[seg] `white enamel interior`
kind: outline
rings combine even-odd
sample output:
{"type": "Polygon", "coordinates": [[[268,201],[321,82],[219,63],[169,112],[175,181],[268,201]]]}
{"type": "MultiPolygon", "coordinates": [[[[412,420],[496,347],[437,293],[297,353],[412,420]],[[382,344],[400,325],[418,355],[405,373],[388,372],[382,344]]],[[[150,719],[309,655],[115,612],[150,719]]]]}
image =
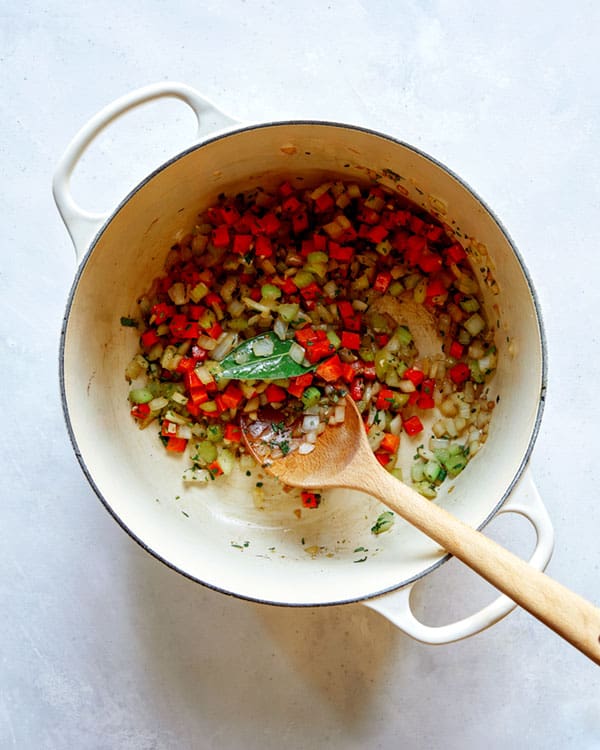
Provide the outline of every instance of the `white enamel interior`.
{"type": "Polygon", "coordinates": [[[535,432],[543,380],[543,358],[540,326],[527,279],[510,243],[493,217],[463,184],[436,163],[411,148],[378,135],[344,126],[308,123],[287,123],[248,128],[203,144],[173,160],[135,190],[110,220],[84,261],[73,288],[63,340],[63,385],[67,416],[84,468],[105,503],[128,531],[157,556],[189,576],[220,590],[267,602],[287,604],[323,604],[362,599],[402,585],[424,573],[444,556],[440,548],[402,521],[397,521],[392,531],[375,538],[369,530],[381,507],[371,499],[343,491],[330,492],[321,508],[295,516],[298,501],[280,492],[269,495],[264,509],[255,508],[251,490],[258,478],[241,473],[201,488],[180,482],[186,459],[165,454],[154,428],[139,432],[129,417],[124,369],[136,350],[137,333],[120,325],[120,315],[136,314],[136,299],[159,272],[170,246],[194,225],[197,213],[221,193],[277,183],[284,177],[301,177],[309,184],[328,174],[365,181],[370,170],[390,169],[404,178],[400,183],[414,201],[428,208],[447,205],[446,221],[487,247],[500,295],[486,291],[489,318],[498,327],[499,367],[492,384],[491,397],[500,396],[487,444],[458,479],[452,492],[437,501],[474,527],[482,524],[506,495],[521,467],[535,432]],[[353,551],[360,546],[368,549],[366,562],[354,563],[365,555],[353,551]],[[305,550],[314,547],[323,548],[315,557],[305,550]]]}

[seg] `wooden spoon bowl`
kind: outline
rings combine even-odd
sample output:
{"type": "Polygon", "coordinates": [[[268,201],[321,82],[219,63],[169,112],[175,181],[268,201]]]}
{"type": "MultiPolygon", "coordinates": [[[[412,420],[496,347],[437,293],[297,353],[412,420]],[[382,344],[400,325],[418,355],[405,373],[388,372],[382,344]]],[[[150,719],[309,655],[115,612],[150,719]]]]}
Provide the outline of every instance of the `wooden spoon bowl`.
{"type": "MultiPolygon", "coordinates": [[[[285,455],[280,451],[271,452],[269,445],[274,443],[265,437],[273,433],[273,411],[259,413],[257,421],[244,417],[241,423],[244,440],[251,453],[266,471],[286,485],[308,489],[339,487],[360,490],[378,499],[525,609],[594,661],[600,665],[600,609],[528,564],[481,533],[473,529],[389,474],[377,461],[369,445],[360,413],[351,398],[346,398],[345,421],[339,425],[328,427],[318,439],[313,451],[305,455],[296,450],[285,455]]],[[[276,431],[279,445],[286,444],[294,423],[278,421],[276,431]]]]}

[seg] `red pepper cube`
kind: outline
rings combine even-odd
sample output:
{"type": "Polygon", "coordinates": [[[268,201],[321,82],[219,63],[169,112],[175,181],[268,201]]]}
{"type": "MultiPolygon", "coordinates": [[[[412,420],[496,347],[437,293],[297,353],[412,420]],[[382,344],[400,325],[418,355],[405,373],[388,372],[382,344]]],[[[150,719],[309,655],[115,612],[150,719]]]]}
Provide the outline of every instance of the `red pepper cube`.
{"type": "Polygon", "coordinates": [[[196,360],[192,357],[183,356],[180,360],[176,368],[176,372],[185,373],[194,370],[196,364],[196,360]]]}
{"type": "Polygon", "coordinates": [[[400,437],[392,433],[385,433],[383,439],[380,444],[380,449],[389,453],[393,454],[397,452],[399,447],[400,441],[400,437]]]}
{"type": "Polygon", "coordinates": [[[385,387],[380,389],[377,395],[376,404],[376,408],[379,410],[390,410],[393,406],[395,399],[395,391],[385,387]]]}
{"type": "Polygon", "coordinates": [[[408,368],[404,373],[402,378],[410,380],[417,388],[424,380],[425,376],[424,372],[415,368],[408,368]]]}
{"type": "Polygon", "coordinates": [[[304,490],[301,493],[301,497],[302,505],[307,508],[316,508],[319,506],[321,498],[320,494],[304,490]]]}
{"type": "Polygon", "coordinates": [[[313,342],[319,340],[319,332],[309,326],[304,326],[306,327],[296,330],[294,336],[296,340],[301,346],[306,347],[309,342],[313,342]]]}
{"type": "Polygon", "coordinates": [[[463,383],[470,378],[470,369],[464,362],[460,362],[455,365],[448,371],[448,375],[455,384],[459,385],[463,383]]]}
{"type": "Polygon", "coordinates": [[[212,474],[213,477],[217,477],[223,475],[223,471],[217,459],[207,466],[208,471],[212,474]]]}
{"type": "Polygon", "coordinates": [[[166,450],[172,452],[176,452],[180,453],[185,451],[188,442],[187,439],[176,437],[169,437],[166,446],[166,450]]]}
{"type": "Polygon", "coordinates": [[[264,392],[269,403],[279,403],[285,401],[287,394],[285,389],[272,383],[267,386],[264,392]]]}
{"type": "Polygon", "coordinates": [[[251,246],[254,239],[251,234],[237,234],[234,236],[232,249],[235,254],[244,255],[249,252],[251,246]]]}
{"type": "Polygon", "coordinates": [[[218,207],[211,206],[207,211],[207,217],[210,223],[217,226],[223,223],[223,217],[221,212],[218,207]]]}
{"type": "Polygon", "coordinates": [[[387,291],[391,283],[392,279],[391,273],[389,271],[385,271],[377,274],[377,275],[373,284],[373,288],[374,290],[383,294],[387,291]]]}
{"type": "Polygon", "coordinates": [[[145,419],[150,413],[150,407],[148,403],[142,403],[133,405],[130,412],[133,417],[137,419],[145,419]]]}
{"type": "Polygon", "coordinates": [[[177,424],[166,419],[163,419],[161,426],[161,437],[175,437],[177,434],[177,424]]]}
{"type": "Polygon", "coordinates": [[[361,343],[361,338],[359,334],[355,332],[346,331],[342,331],[341,340],[341,346],[353,350],[359,350],[361,343]]]}
{"type": "Polygon", "coordinates": [[[391,460],[391,456],[388,452],[380,450],[376,450],[374,454],[376,459],[381,465],[385,467],[391,460]]]}
{"type": "Polygon", "coordinates": [[[212,306],[216,305],[221,308],[225,308],[225,303],[223,299],[216,293],[212,292],[204,297],[204,301],[205,301],[207,305],[212,306]]]}
{"type": "Polygon", "coordinates": [[[308,217],[306,211],[302,211],[295,214],[292,218],[292,229],[295,234],[299,234],[304,231],[308,228],[308,217]]]}
{"type": "Polygon", "coordinates": [[[196,407],[199,407],[201,403],[206,403],[209,399],[208,393],[205,387],[204,386],[200,387],[190,390],[189,396],[188,406],[190,402],[196,407]]]}
{"type": "Polygon", "coordinates": [[[334,204],[334,200],[330,193],[327,191],[320,195],[315,201],[315,211],[319,213],[323,213],[333,208],[334,204]]]}
{"type": "Polygon", "coordinates": [[[143,348],[149,349],[160,340],[156,330],[152,329],[148,329],[148,330],[141,334],[140,340],[143,348]]]}
{"type": "Polygon", "coordinates": [[[284,294],[289,296],[295,293],[299,290],[291,277],[286,277],[282,284],[278,285],[284,294]]]}
{"type": "Polygon", "coordinates": [[[424,237],[417,235],[411,235],[406,241],[406,249],[405,254],[406,260],[412,267],[418,264],[422,254],[427,248],[427,243],[424,237]]]}
{"type": "Polygon", "coordinates": [[[151,319],[156,326],[160,325],[173,316],[176,311],[175,307],[166,303],[156,303],[151,309],[151,319]]]}
{"type": "Polygon", "coordinates": [[[315,300],[324,295],[321,288],[314,280],[310,284],[300,290],[301,296],[306,300],[315,300]]]}
{"type": "Polygon", "coordinates": [[[411,215],[409,222],[410,229],[416,234],[423,235],[427,230],[428,226],[426,222],[420,218],[414,215],[411,215]]]}
{"type": "Polygon", "coordinates": [[[223,331],[222,327],[219,322],[215,322],[210,328],[206,329],[206,335],[215,340],[219,338],[223,331]]]}
{"type": "Polygon", "coordinates": [[[235,207],[231,205],[226,205],[221,208],[221,215],[224,222],[228,225],[234,225],[238,221],[240,217],[239,213],[235,207]]]}
{"type": "Polygon", "coordinates": [[[273,235],[279,230],[280,226],[280,222],[276,215],[271,212],[267,212],[262,218],[258,219],[258,223],[263,233],[269,236],[273,235]]]}
{"type": "MultiPolygon", "coordinates": [[[[367,207],[363,207],[358,217],[359,221],[363,222],[372,226],[378,224],[380,220],[380,214],[376,211],[367,207]]],[[[360,231],[359,232],[359,236],[361,236],[360,231]]]]}
{"type": "Polygon", "coordinates": [[[328,238],[324,235],[314,233],[312,237],[312,241],[314,245],[314,251],[325,252],[327,247],[328,238]]]}
{"type": "Polygon", "coordinates": [[[294,193],[294,189],[289,181],[284,181],[279,187],[279,193],[284,197],[290,196],[294,193]]]}
{"type": "Polygon", "coordinates": [[[346,382],[350,384],[355,379],[356,375],[356,369],[352,365],[352,363],[346,363],[342,362],[342,379],[346,382]]]}
{"type": "Polygon", "coordinates": [[[230,238],[229,231],[226,225],[223,224],[212,231],[212,239],[213,245],[217,248],[224,248],[228,247],[230,242],[230,238]]]}
{"type": "Polygon", "coordinates": [[[302,205],[300,201],[293,194],[283,201],[281,205],[282,211],[286,213],[291,214],[295,213],[302,205]]]}
{"type": "Polygon", "coordinates": [[[350,385],[350,394],[351,398],[355,401],[359,401],[363,398],[365,387],[363,378],[357,377],[353,381],[350,385]]]}
{"type": "Polygon", "coordinates": [[[337,353],[331,357],[318,365],[316,369],[317,375],[327,382],[334,382],[342,377],[342,364],[337,353]]]}
{"type": "Polygon", "coordinates": [[[421,387],[421,392],[426,395],[433,396],[435,389],[435,379],[431,378],[427,378],[422,382],[421,387]]]}
{"type": "Polygon", "coordinates": [[[343,323],[345,328],[352,332],[360,332],[362,325],[362,317],[358,314],[354,314],[354,315],[343,318],[343,323]]]}
{"type": "Polygon", "coordinates": [[[440,279],[434,279],[428,283],[426,290],[426,297],[433,300],[443,298],[444,300],[447,299],[448,290],[444,285],[440,279]]]}
{"type": "Polygon", "coordinates": [[[464,346],[455,340],[451,343],[449,352],[450,356],[455,359],[459,359],[463,356],[464,350],[464,346]]]}
{"type": "Polygon", "coordinates": [[[304,257],[308,257],[309,254],[316,251],[314,241],[311,239],[303,239],[301,245],[301,249],[300,254],[304,257]]]}
{"type": "Polygon", "coordinates": [[[424,273],[434,273],[440,270],[442,266],[442,258],[437,254],[427,249],[421,254],[417,262],[419,266],[424,273]]]}
{"type": "Polygon", "coordinates": [[[431,409],[435,408],[435,403],[433,397],[426,394],[419,393],[416,399],[416,404],[419,408],[424,410],[431,409]]]}
{"type": "Polygon", "coordinates": [[[418,434],[423,431],[423,424],[417,415],[411,417],[403,422],[403,427],[406,432],[409,436],[413,436],[418,434]]]}
{"type": "Polygon", "coordinates": [[[462,246],[458,243],[454,243],[449,247],[445,250],[445,256],[447,264],[456,264],[465,259],[467,256],[466,252],[462,246]]]}
{"type": "Polygon", "coordinates": [[[372,227],[368,232],[367,237],[370,241],[374,243],[378,243],[385,239],[389,233],[387,229],[380,224],[372,227]]]}
{"type": "Polygon", "coordinates": [[[329,257],[340,262],[350,262],[354,255],[354,248],[349,245],[344,246],[334,242],[329,242],[329,257]]]}
{"type": "Polygon", "coordinates": [[[354,309],[349,301],[338,301],[337,305],[340,317],[345,318],[354,315],[354,309]]]}
{"type": "Polygon", "coordinates": [[[231,442],[235,442],[239,443],[242,439],[242,432],[239,426],[231,422],[230,422],[225,425],[224,432],[224,439],[231,442]]]}
{"type": "Polygon", "coordinates": [[[311,364],[315,364],[329,355],[334,351],[334,347],[325,336],[324,340],[309,341],[305,347],[306,357],[311,364]]]}
{"type": "Polygon", "coordinates": [[[378,346],[379,348],[385,347],[388,343],[391,337],[389,334],[385,333],[379,333],[374,335],[378,346]]]}
{"type": "Polygon", "coordinates": [[[375,365],[373,363],[369,363],[362,361],[361,364],[361,372],[366,381],[375,381],[377,376],[376,371],[375,365]]]}
{"type": "Polygon", "coordinates": [[[268,237],[264,236],[257,236],[255,244],[255,252],[257,257],[271,257],[273,254],[272,242],[268,237]]]}
{"type": "Polygon", "coordinates": [[[438,242],[444,237],[444,232],[443,228],[437,225],[431,225],[427,230],[426,235],[427,239],[433,242],[438,242]]]}
{"type": "Polygon", "coordinates": [[[243,392],[238,386],[233,383],[229,383],[225,389],[220,395],[221,402],[225,410],[226,409],[231,409],[236,410],[242,402],[244,398],[243,392]]]}

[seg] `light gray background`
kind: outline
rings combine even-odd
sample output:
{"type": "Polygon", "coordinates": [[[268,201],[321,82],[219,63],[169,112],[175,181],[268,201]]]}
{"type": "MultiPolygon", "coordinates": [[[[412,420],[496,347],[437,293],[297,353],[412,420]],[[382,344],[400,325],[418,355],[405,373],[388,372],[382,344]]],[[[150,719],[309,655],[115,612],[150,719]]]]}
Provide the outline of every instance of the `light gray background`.
{"type": "MultiPolygon", "coordinates": [[[[600,274],[600,7],[597,3],[404,1],[280,2],[187,0],[180,2],[0,2],[2,210],[0,288],[0,342],[3,368],[1,530],[0,747],[21,749],[280,748],[529,748],[589,750],[600,747],[600,693],[597,667],[521,611],[470,641],[437,648],[419,645],[364,607],[294,610],[263,607],[228,598],[186,581],[145,554],[111,519],[88,487],[69,445],[60,406],[57,357],[61,319],[75,269],[73,250],[52,202],[50,184],[56,161],[76,130],[103,105],[134,88],[167,78],[192,84],[239,120],[319,118],[351,122],[381,130],[414,144],[455,169],[494,208],[518,244],[536,284],[545,318],[550,364],[547,408],[532,460],[533,474],[556,526],[557,546],[549,571],[569,587],[598,602],[600,510],[598,492],[598,286],[600,274]]],[[[182,104],[159,104],[132,115],[106,133],[82,163],[74,184],[77,197],[89,208],[109,209],[152,167],[191,143],[193,118],[182,104]]],[[[492,592],[453,561],[418,587],[417,610],[429,623],[444,623],[492,599],[492,592]]],[[[489,533],[522,554],[529,552],[533,534],[524,522],[493,523],[489,533]]]]}

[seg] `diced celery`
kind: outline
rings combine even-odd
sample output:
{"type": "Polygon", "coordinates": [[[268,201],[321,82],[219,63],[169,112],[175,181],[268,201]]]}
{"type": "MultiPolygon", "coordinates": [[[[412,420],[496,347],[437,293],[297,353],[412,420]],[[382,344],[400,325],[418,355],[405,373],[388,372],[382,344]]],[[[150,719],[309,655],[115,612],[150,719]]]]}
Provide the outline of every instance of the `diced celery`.
{"type": "Polygon", "coordinates": [[[235,463],[235,459],[233,454],[228,449],[224,448],[218,448],[218,454],[217,459],[222,471],[224,475],[229,475],[233,470],[235,463]]]}
{"type": "Polygon", "coordinates": [[[216,460],[218,455],[217,448],[214,443],[208,440],[206,440],[197,444],[195,453],[192,457],[192,460],[203,465],[207,465],[216,460]]]}
{"type": "Polygon", "coordinates": [[[328,330],[326,335],[329,341],[335,349],[339,348],[341,344],[341,340],[337,334],[334,330],[328,330]]]}
{"type": "Polygon", "coordinates": [[[191,289],[190,293],[190,297],[193,302],[197,304],[203,298],[209,293],[209,289],[207,285],[203,282],[199,282],[196,286],[191,289]]]}
{"type": "Polygon", "coordinates": [[[218,424],[210,425],[207,428],[207,439],[214,443],[220,442],[223,438],[224,432],[222,427],[218,424]]]}
{"type": "Polygon", "coordinates": [[[139,404],[146,403],[150,402],[153,398],[153,394],[149,388],[143,388],[139,388],[133,389],[129,392],[129,400],[133,403],[139,404]]]}
{"type": "Polygon", "coordinates": [[[417,483],[423,481],[425,474],[424,470],[426,465],[420,459],[412,464],[411,469],[411,478],[412,482],[417,483]]]}
{"type": "Polygon", "coordinates": [[[284,322],[289,324],[294,321],[297,317],[300,309],[299,304],[295,303],[288,303],[279,305],[278,310],[279,315],[284,322]]]}
{"type": "Polygon", "coordinates": [[[407,326],[401,325],[394,331],[393,337],[397,339],[403,346],[407,346],[413,341],[413,337],[407,326]]]}
{"type": "Polygon", "coordinates": [[[431,482],[433,482],[437,480],[442,470],[441,465],[437,461],[433,460],[428,460],[424,467],[424,474],[425,478],[431,482]]]}
{"type": "Polygon", "coordinates": [[[393,525],[395,517],[393,511],[385,511],[379,515],[375,523],[371,528],[371,532],[376,535],[383,533],[389,530],[393,525]]]}
{"type": "Polygon", "coordinates": [[[378,243],[376,245],[375,249],[377,253],[383,256],[388,256],[392,250],[392,246],[389,240],[385,239],[378,243]]]}
{"type": "Polygon", "coordinates": [[[395,297],[400,295],[404,290],[403,284],[399,281],[393,281],[388,290],[389,294],[395,297]]]}
{"type": "Polygon", "coordinates": [[[261,288],[261,294],[264,300],[271,300],[278,299],[282,294],[281,290],[276,286],[272,284],[264,284],[261,288]]]}
{"type": "Polygon", "coordinates": [[[293,278],[294,282],[299,289],[302,289],[310,285],[314,280],[313,274],[302,269],[297,272],[293,278]]]}
{"type": "Polygon", "coordinates": [[[301,399],[305,408],[309,408],[318,404],[321,397],[321,393],[317,387],[313,386],[309,386],[302,395],[301,399]]]}
{"type": "Polygon", "coordinates": [[[480,308],[479,302],[473,297],[467,297],[458,303],[463,311],[469,313],[473,313],[477,312],[480,308]]]}

